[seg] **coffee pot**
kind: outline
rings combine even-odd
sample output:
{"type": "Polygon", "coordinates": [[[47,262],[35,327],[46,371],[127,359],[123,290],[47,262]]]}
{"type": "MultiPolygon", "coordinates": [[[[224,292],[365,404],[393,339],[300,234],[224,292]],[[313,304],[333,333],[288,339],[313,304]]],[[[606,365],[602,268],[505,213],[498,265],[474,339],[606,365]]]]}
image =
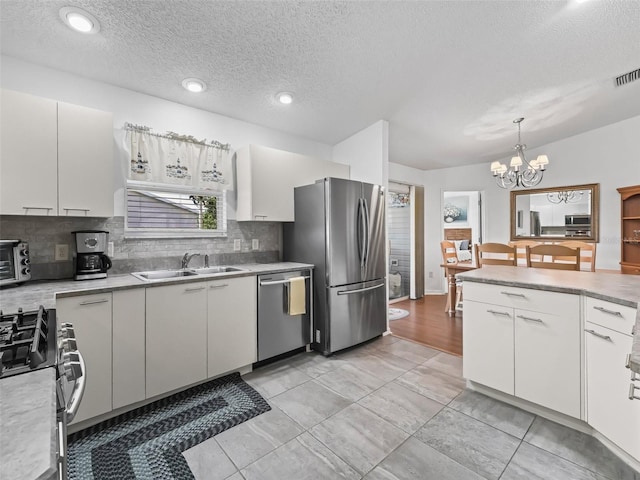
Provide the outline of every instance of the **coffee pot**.
{"type": "Polygon", "coordinates": [[[105,278],[107,277],[107,270],[112,267],[111,259],[104,253],[107,248],[107,236],[109,232],[98,230],[84,230],[72,232],[75,236],[76,244],[75,273],[74,280],[83,280],[105,278]]]}

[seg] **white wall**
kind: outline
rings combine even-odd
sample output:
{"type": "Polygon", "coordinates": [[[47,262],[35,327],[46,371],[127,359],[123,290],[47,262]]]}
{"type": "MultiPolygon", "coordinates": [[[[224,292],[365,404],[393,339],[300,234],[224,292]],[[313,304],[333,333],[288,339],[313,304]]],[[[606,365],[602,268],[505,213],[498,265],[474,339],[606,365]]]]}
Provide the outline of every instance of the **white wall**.
{"type": "MultiPolygon", "coordinates": [[[[600,183],[600,241],[597,247],[596,269],[619,269],[620,253],[620,199],[616,187],[640,184],[640,144],[637,140],[640,133],[640,116],[632,118],[540,147],[527,152],[527,157],[533,158],[540,154],[548,154],[550,161],[540,188],[591,183],[600,183]]],[[[442,191],[479,190],[484,192],[484,215],[485,233],[484,242],[507,242],[509,238],[509,192],[496,185],[487,164],[424,171],[425,197],[425,291],[430,292],[443,292],[445,286],[439,274],[441,259],[439,236],[432,233],[441,230],[442,221],[441,216],[442,191]],[[428,279],[429,271],[434,272],[433,279],[428,279]]],[[[502,157],[494,160],[507,160],[502,157]]]]}
{"type": "Polygon", "coordinates": [[[374,184],[387,186],[389,169],[388,154],[388,121],[381,120],[337,144],[333,148],[333,161],[350,165],[350,173],[352,179],[374,184]]]}
{"type": "MultiPolygon", "coordinates": [[[[2,56],[0,60],[2,68],[0,74],[0,85],[5,88],[65,102],[113,112],[115,133],[114,138],[117,147],[114,154],[116,185],[115,201],[116,215],[124,215],[123,175],[121,162],[126,161],[121,146],[122,128],[125,122],[144,125],[152,128],[154,132],[161,133],[172,131],[210,140],[215,139],[225,143],[230,143],[233,151],[251,143],[293,152],[325,160],[332,160],[332,146],[220,115],[107,84],[18,60],[12,57],[2,56]]],[[[230,208],[229,217],[235,219],[235,194],[228,196],[230,208]]]]}

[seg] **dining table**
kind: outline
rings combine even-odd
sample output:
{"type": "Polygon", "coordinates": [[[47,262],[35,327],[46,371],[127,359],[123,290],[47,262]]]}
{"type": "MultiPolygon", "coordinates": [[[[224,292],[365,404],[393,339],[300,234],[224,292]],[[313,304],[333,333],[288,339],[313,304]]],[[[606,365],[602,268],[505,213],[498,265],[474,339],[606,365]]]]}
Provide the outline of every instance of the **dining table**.
{"type": "Polygon", "coordinates": [[[464,272],[478,268],[478,267],[473,261],[468,261],[466,262],[444,263],[439,265],[445,269],[445,277],[447,278],[448,282],[447,303],[444,311],[450,315],[456,315],[456,301],[457,291],[455,274],[464,272]]]}

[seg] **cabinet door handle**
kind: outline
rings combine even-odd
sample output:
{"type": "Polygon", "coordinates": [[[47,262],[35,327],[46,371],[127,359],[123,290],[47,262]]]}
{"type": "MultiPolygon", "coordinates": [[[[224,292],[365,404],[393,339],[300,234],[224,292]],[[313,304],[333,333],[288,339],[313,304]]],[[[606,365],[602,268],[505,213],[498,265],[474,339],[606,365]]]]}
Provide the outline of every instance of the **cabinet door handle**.
{"type": "Polygon", "coordinates": [[[630,385],[628,398],[631,400],[638,399],[640,400],[640,396],[636,396],[635,394],[635,390],[640,388],[631,383],[630,385]]]}
{"type": "Polygon", "coordinates": [[[597,306],[593,306],[593,308],[604,313],[610,314],[618,317],[622,317],[622,313],[618,311],[615,311],[607,309],[603,307],[597,306]]]}
{"type": "Polygon", "coordinates": [[[515,293],[506,291],[502,291],[499,293],[509,296],[514,296],[524,298],[527,296],[521,293],[515,293]]]}
{"type": "Polygon", "coordinates": [[[84,306],[88,305],[104,303],[108,302],[108,299],[98,299],[100,300],[85,301],[80,303],[79,305],[84,306]]]}
{"type": "Polygon", "coordinates": [[[183,291],[187,292],[190,292],[204,290],[205,288],[203,285],[202,287],[187,288],[183,291]]]}
{"type": "Polygon", "coordinates": [[[544,323],[543,320],[537,318],[529,317],[521,315],[518,315],[517,318],[520,318],[524,320],[531,321],[539,323],[544,323]]]}
{"type": "Polygon", "coordinates": [[[492,310],[487,310],[488,313],[491,313],[497,315],[506,316],[511,317],[511,314],[507,312],[498,311],[492,310]]]}
{"type": "Polygon", "coordinates": [[[627,354],[626,356],[625,367],[628,369],[630,369],[630,354],[627,354]]]}
{"type": "Polygon", "coordinates": [[[633,381],[631,382],[640,381],[640,377],[637,376],[636,372],[633,372],[632,370],[630,380],[633,381]]]}
{"type": "Polygon", "coordinates": [[[608,341],[612,341],[611,337],[610,336],[601,334],[593,330],[589,329],[585,329],[585,331],[593,335],[608,341]]]}
{"type": "Polygon", "coordinates": [[[217,284],[215,285],[210,285],[209,289],[214,289],[223,288],[228,286],[228,284],[217,284]]]}
{"type": "Polygon", "coordinates": [[[63,210],[65,210],[67,214],[71,211],[80,211],[85,212],[85,216],[90,210],[91,209],[77,208],[63,208],[63,210]]]}
{"type": "Polygon", "coordinates": [[[27,206],[23,206],[23,209],[26,210],[45,210],[49,211],[54,209],[51,207],[41,207],[27,206]]]}

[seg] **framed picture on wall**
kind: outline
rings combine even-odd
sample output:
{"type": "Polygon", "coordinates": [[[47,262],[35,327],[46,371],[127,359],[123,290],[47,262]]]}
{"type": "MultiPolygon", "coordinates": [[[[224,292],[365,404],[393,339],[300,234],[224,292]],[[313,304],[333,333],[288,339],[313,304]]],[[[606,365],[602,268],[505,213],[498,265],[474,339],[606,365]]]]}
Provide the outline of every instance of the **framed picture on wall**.
{"type": "Polygon", "coordinates": [[[453,196],[445,198],[443,213],[443,217],[445,224],[460,225],[467,225],[468,221],[469,200],[469,196],[453,196]]]}

